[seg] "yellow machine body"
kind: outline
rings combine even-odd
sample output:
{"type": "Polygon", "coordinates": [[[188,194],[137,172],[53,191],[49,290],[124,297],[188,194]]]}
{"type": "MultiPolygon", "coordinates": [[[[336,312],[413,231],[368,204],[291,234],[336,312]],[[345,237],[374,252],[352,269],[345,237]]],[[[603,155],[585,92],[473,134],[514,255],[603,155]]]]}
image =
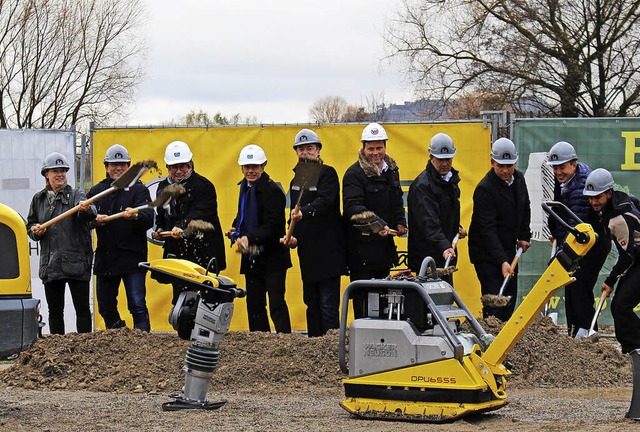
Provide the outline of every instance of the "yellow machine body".
{"type": "Polygon", "coordinates": [[[29,250],[29,243],[24,219],[14,210],[4,204],[0,204],[0,237],[2,240],[3,250],[0,256],[2,259],[2,271],[0,277],[0,296],[26,296],[31,297],[31,280],[29,250]]]}
{"type": "Polygon", "coordinates": [[[190,281],[197,284],[203,284],[215,288],[219,287],[222,283],[235,285],[234,281],[227,277],[218,276],[213,273],[209,273],[205,268],[188,260],[172,258],[157,259],[141,265],[156,274],[159,274],[158,278],[166,277],[167,281],[177,281],[186,282],[190,281]]]}
{"type": "Polygon", "coordinates": [[[579,258],[585,255],[595,242],[596,235],[589,224],[578,224],[568,237],[562,252],[558,254],[496,337],[485,332],[449,285],[442,281],[425,278],[411,281],[384,280],[357,281],[348,286],[343,298],[343,322],[346,318],[344,310],[354,291],[365,292],[364,296],[374,303],[377,309],[369,307],[369,315],[352,321],[348,333],[344,321],[340,330],[340,367],[350,377],[343,380],[346,398],[339,404],[347,411],[361,418],[433,422],[448,422],[467,415],[499,409],[507,404],[506,378],[510,373],[503,363],[508,353],[516,345],[555,291],[575,280],[572,276],[579,258]],[[476,335],[463,332],[460,326],[461,321],[468,321],[476,335]],[[412,291],[418,292],[424,302],[424,310],[415,308],[416,298],[412,291]]]}
{"type": "Polygon", "coordinates": [[[0,358],[21,352],[36,341],[41,331],[40,300],[32,297],[30,260],[29,253],[29,242],[25,222],[18,212],[4,204],[0,203],[0,276],[0,358]]]}

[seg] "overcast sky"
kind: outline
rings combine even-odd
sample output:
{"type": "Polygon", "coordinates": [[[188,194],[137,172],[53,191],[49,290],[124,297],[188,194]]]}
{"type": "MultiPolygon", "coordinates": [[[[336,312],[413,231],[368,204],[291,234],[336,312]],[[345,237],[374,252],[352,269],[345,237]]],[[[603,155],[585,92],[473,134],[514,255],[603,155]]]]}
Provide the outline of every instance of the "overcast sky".
{"type": "Polygon", "coordinates": [[[403,86],[403,80],[397,68],[379,61],[385,53],[381,34],[386,20],[398,5],[398,0],[268,0],[213,1],[205,0],[153,0],[149,3],[147,33],[150,50],[147,65],[147,78],[140,87],[136,105],[132,108],[127,124],[132,125],[156,124],[181,117],[192,110],[203,110],[211,114],[219,112],[228,117],[238,113],[244,116],[255,116],[258,122],[269,123],[309,122],[308,109],[317,100],[326,96],[342,96],[351,104],[365,104],[367,97],[383,95],[386,103],[401,103],[412,98],[410,89],[403,86]]]}

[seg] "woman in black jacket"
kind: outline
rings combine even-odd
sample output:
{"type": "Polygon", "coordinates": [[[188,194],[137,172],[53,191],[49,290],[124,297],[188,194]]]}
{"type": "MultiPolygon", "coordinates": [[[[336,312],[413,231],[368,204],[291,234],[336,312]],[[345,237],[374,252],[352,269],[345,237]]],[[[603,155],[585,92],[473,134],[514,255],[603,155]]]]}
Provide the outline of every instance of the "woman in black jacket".
{"type": "Polygon", "coordinates": [[[96,217],[95,207],[82,202],[86,200],[85,193],[67,184],[67,172],[70,166],[62,154],[54,152],[45,157],[41,173],[47,179],[45,188],[33,196],[27,220],[27,228],[30,239],[40,242],[40,261],[39,274],[44,286],[49,315],[49,330],[51,334],[65,334],[64,312],[65,304],[65,286],[68,284],[76,314],[76,332],[92,332],[92,320],[90,308],[90,282],[93,253],[89,223],[96,217]],[[77,205],[81,210],[46,228],[41,225],[77,205]]]}

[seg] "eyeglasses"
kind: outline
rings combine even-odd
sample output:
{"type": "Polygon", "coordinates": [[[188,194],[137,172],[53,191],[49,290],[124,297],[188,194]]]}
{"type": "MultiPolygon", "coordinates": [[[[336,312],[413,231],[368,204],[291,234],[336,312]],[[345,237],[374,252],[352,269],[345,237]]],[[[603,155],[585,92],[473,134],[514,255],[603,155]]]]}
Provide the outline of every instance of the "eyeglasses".
{"type": "Polygon", "coordinates": [[[180,164],[176,164],[167,166],[168,170],[170,171],[185,170],[190,169],[190,165],[187,163],[178,163],[180,164]]]}

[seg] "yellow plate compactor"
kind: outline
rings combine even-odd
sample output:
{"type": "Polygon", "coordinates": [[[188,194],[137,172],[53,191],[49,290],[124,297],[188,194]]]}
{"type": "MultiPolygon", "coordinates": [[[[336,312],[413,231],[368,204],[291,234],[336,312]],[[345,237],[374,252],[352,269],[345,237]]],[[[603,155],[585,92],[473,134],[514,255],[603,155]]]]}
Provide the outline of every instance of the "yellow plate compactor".
{"type": "Polygon", "coordinates": [[[507,404],[506,378],[510,373],[504,362],[507,355],[523,335],[556,290],[576,280],[572,276],[579,260],[594,244],[596,235],[592,227],[582,222],[559,202],[543,203],[543,208],[567,228],[570,233],[562,250],[553,260],[510,319],[495,337],[484,330],[450,285],[439,278],[433,258],[427,257],[418,276],[396,279],[356,281],[347,286],[343,299],[339,346],[340,369],[349,376],[343,381],[346,397],[340,405],[357,417],[430,422],[447,422],[472,414],[499,409],[507,404]],[[347,312],[350,299],[365,316],[352,320],[347,332],[347,312]],[[555,213],[558,208],[576,219],[576,227],[569,226],[555,213]],[[466,321],[472,330],[463,331],[461,324],[466,321]]]}

